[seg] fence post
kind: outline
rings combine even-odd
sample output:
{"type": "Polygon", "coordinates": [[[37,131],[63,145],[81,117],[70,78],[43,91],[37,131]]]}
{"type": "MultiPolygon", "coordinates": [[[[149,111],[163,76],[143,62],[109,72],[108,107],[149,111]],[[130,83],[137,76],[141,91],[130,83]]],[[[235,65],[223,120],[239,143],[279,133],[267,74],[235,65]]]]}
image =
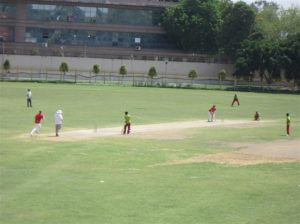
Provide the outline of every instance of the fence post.
{"type": "Polygon", "coordinates": [[[75,80],[74,80],[76,84],[77,82],[77,72],[75,70],[75,80]]]}
{"type": "Polygon", "coordinates": [[[19,80],[19,68],[17,66],[16,79],[17,80],[19,80]]]}

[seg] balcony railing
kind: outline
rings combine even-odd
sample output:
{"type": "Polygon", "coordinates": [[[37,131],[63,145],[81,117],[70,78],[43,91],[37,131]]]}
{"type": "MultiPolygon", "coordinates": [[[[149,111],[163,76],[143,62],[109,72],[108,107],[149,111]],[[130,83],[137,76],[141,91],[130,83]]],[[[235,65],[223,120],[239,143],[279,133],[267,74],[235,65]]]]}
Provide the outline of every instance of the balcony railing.
{"type": "Polygon", "coordinates": [[[136,6],[155,7],[163,7],[174,6],[174,5],[176,2],[176,0],[125,0],[127,1],[123,0],[40,0],[37,2],[42,3],[40,2],[51,3],[61,3],[63,2],[68,3],[87,4],[113,5],[118,6],[116,5],[136,6]]]}
{"type": "Polygon", "coordinates": [[[3,54],[20,55],[29,55],[50,56],[73,57],[101,58],[114,59],[142,60],[163,61],[193,62],[227,64],[231,64],[231,61],[227,57],[219,55],[198,54],[192,53],[187,53],[175,50],[142,49],[140,50],[125,48],[121,48],[99,47],[97,48],[89,46],[66,46],[52,45],[48,46],[42,44],[22,43],[10,43],[4,42],[0,48],[1,53],[3,50],[3,54]]]}

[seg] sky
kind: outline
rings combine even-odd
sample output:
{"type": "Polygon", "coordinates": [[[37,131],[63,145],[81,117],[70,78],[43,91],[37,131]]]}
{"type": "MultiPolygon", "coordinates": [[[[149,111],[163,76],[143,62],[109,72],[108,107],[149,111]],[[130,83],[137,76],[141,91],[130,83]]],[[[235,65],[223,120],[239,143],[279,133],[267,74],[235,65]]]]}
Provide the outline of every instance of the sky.
{"type": "MultiPolygon", "coordinates": [[[[288,8],[292,6],[295,6],[300,7],[300,0],[271,0],[274,2],[278,4],[279,5],[283,6],[284,8],[288,8]]],[[[256,2],[255,1],[257,0],[241,0],[248,3],[256,2]]],[[[233,0],[233,2],[236,2],[240,0],[238,0],[233,0]]]]}

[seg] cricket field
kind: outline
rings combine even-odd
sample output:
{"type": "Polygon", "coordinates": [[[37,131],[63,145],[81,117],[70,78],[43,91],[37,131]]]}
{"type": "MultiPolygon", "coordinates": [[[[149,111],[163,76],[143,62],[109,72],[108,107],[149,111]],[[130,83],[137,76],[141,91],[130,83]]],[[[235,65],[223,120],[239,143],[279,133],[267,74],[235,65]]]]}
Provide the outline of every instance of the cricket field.
{"type": "Polygon", "coordinates": [[[291,94],[277,94],[237,92],[241,106],[230,107],[235,92],[228,91],[91,85],[0,82],[0,224],[299,224],[300,217],[300,96],[291,94]],[[64,121],[60,137],[54,137],[54,112],[59,109],[63,111],[64,121]],[[40,109],[45,116],[40,133],[30,138],[30,132],[34,125],[34,116],[40,109]],[[121,135],[124,111],[128,111],[132,119],[132,135],[121,135]],[[216,122],[207,123],[208,110],[214,103],[217,107],[216,122]],[[285,136],[286,112],[291,114],[291,136],[285,136]],[[31,88],[33,96],[33,108],[26,107],[26,90],[31,88]],[[261,114],[261,122],[252,121],[256,110],[261,114]]]}

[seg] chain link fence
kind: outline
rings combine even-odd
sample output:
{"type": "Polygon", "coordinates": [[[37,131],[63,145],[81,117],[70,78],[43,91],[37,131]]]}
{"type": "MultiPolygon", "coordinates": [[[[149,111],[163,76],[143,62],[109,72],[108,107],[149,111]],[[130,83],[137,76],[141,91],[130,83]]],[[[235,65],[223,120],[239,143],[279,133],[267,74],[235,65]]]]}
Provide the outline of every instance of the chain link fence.
{"type": "Polygon", "coordinates": [[[241,80],[226,80],[222,81],[214,79],[204,79],[198,78],[194,79],[190,79],[177,76],[159,76],[152,78],[144,74],[130,74],[122,76],[118,74],[112,73],[91,74],[85,73],[66,74],[60,73],[28,73],[24,72],[12,73],[2,73],[0,75],[0,81],[18,81],[41,82],[70,83],[102,84],[105,85],[117,85],[140,86],[167,87],[180,88],[221,89],[243,91],[272,92],[289,92],[300,93],[300,89],[294,83],[280,82],[269,84],[263,82],[255,81],[249,82],[241,80]]]}

